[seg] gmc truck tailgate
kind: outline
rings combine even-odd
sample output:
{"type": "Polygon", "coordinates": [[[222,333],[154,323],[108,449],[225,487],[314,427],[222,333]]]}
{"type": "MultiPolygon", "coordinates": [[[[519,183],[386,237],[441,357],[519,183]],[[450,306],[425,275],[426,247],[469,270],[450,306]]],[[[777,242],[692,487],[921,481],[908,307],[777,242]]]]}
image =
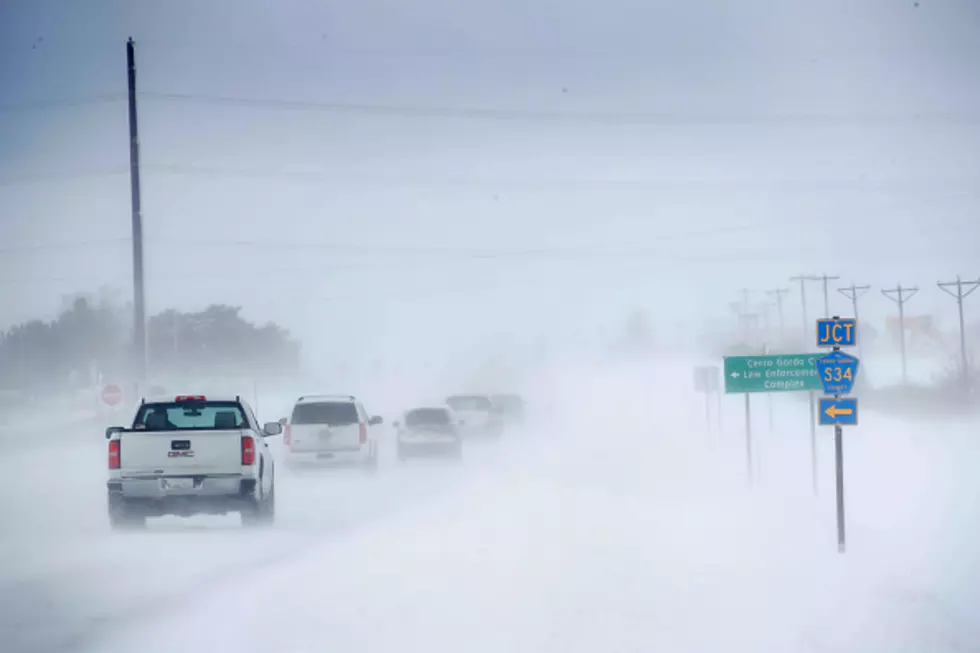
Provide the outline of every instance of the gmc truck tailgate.
{"type": "Polygon", "coordinates": [[[120,434],[120,470],[123,477],[147,475],[193,475],[226,474],[240,472],[242,464],[243,430],[171,430],[167,431],[128,431],[120,434]]]}

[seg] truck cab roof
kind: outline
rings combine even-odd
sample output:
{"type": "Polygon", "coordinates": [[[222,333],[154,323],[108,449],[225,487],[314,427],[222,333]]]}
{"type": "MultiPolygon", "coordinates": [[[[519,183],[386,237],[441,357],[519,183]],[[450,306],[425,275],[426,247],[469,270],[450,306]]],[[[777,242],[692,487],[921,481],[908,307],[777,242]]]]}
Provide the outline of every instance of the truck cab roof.
{"type": "Polygon", "coordinates": [[[309,395],[304,395],[299,397],[296,402],[296,404],[326,402],[354,403],[358,400],[352,395],[334,394],[313,394],[309,395]]]}
{"type": "Polygon", "coordinates": [[[178,403],[194,401],[227,402],[239,402],[244,403],[240,395],[235,396],[231,395],[214,395],[192,394],[179,394],[177,395],[155,396],[148,398],[144,397],[142,403],[178,403]]]}

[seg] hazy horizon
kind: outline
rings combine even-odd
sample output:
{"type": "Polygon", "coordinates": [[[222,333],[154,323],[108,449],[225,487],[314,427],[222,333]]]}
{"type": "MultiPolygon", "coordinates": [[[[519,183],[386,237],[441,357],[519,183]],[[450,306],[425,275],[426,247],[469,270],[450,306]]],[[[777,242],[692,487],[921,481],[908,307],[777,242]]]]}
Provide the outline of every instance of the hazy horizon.
{"type": "MultiPolygon", "coordinates": [[[[241,305],[249,317],[279,321],[315,351],[323,334],[369,349],[385,341],[440,349],[477,331],[541,334],[557,323],[595,329],[640,308],[673,323],[724,317],[740,289],[793,288],[787,310],[800,304],[789,275],[824,272],[876,288],[863,309],[868,318],[895,312],[877,288],[900,283],[922,287],[908,311],[954,317],[956,307],[933,284],[976,271],[980,117],[971,63],[980,57],[980,8],[971,3],[826,3],[807,7],[773,2],[665,4],[510,3],[462,8],[446,3],[327,5],[311,2],[278,3],[274,12],[256,3],[39,2],[6,4],[0,25],[2,96],[0,183],[3,303],[0,324],[53,314],[61,294],[110,286],[131,294],[125,40],[136,39],[148,312],[221,303],[241,305]]],[[[810,285],[811,315],[821,311],[819,287],[810,285]]],[[[833,306],[843,312],[848,302],[834,291],[833,306]]]]}

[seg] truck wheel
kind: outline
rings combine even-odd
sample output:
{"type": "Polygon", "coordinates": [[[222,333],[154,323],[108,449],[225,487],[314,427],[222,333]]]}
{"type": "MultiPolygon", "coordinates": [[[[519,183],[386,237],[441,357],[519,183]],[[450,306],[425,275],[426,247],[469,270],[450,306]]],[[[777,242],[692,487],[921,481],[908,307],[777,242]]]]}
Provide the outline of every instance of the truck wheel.
{"type": "Polygon", "coordinates": [[[240,510],[241,521],[243,526],[249,528],[254,528],[271,525],[275,520],[275,493],[274,484],[268,495],[264,496],[260,499],[253,496],[248,497],[240,510]]]}
{"type": "Polygon", "coordinates": [[[146,524],[146,517],[142,514],[135,512],[125,501],[122,496],[117,493],[108,493],[108,513],[110,525],[113,530],[137,530],[145,528],[146,524]]]}
{"type": "Polygon", "coordinates": [[[368,457],[364,463],[364,468],[367,473],[376,473],[378,469],[378,456],[377,445],[373,445],[368,457]]]}
{"type": "Polygon", "coordinates": [[[275,521],[275,511],[276,507],[275,490],[274,482],[269,493],[261,502],[259,519],[262,524],[267,525],[272,525],[275,521]]]}

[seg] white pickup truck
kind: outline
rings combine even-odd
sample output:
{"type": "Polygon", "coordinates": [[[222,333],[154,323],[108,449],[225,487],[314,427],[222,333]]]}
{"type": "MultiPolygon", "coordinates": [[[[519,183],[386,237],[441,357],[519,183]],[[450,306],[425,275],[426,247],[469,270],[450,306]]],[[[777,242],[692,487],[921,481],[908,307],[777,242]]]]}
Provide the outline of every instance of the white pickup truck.
{"type": "Polygon", "coordinates": [[[266,438],[283,432],[279,422],[267,423],[261,430],[250,406],[239,397],[211,398],[199,395],[181,395],[170,399],[143,400],[129,428],[116,426],[106,429],[108,444],[108,515],[112,528],[138,528],[144,526],[146,518],[167,515],[225,514],[239,511],[244,526],[269,525],[275,520],[275,466],[266,438]]]}

